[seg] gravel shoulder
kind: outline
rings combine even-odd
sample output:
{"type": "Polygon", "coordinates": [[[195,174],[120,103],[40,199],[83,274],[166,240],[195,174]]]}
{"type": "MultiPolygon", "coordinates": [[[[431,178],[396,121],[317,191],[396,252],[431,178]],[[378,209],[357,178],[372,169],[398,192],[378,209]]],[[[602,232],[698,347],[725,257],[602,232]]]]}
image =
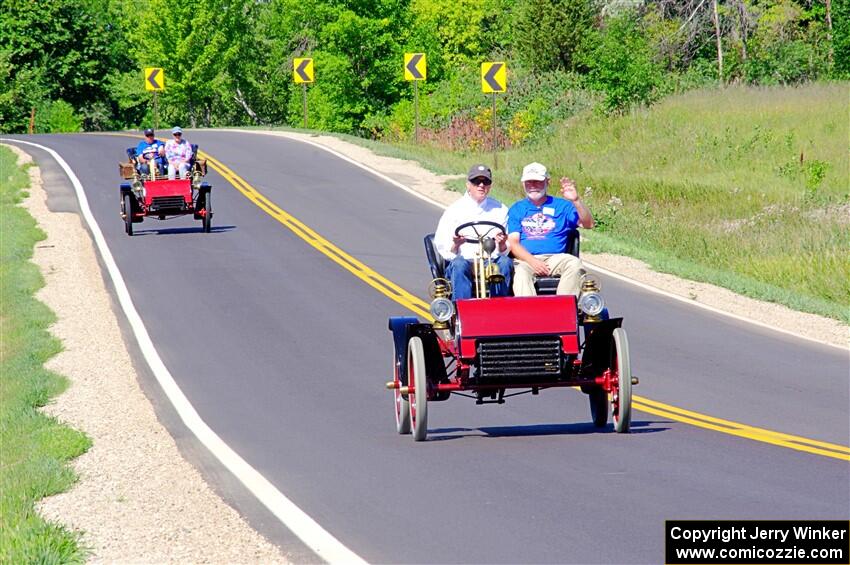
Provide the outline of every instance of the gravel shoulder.
{"type": "MultiPolygon", "coordinates": [[[[36,295],[56,313],[58,320],[50,330],[64,343],[65,350],[47,363],[49,368],[68,377],[72,386],[44,410],[92,437],[93,448],[73,463],[81,479],[72,491],[44,500],[38,507],[42,515],[83,533],[82,542],[92,550],[90,562],[223,563],[289,563],[286,555],[259,535],[207,485],[196,469],[183,459],[172,437],[157,419],[152,406],[143,393],[115,317],[90,238],[76,214],[49,212],[38,168],[32,166],[30,195],[24,204],[48,238],[37,245],[33,260],[43,272],[47,285],[36,295]]],[[[843,347],[850,345],[850,325],[736,295],[724,289],[655,272],[635,259],[603,254],[585,255],[585,261],[647,285],[795,333],[804,328],[807,337],[843,347]]],[[[371,151],[331,136],[249,130],[258,133],[299,139],[322,145],[374,169],[444,205],[453,202],[460,194],[444,189],[445,180],[456,177],[436,175],[413,162],[375,155],[371,151]]],[[[11,144],[21,163],[32,161],[28,155],[11,144]]]]}
{"type": "MultiPolygon", "coordinates": [[[[29,196],[23,204],[48,237],[36,246],[33,261],[42,271],[46,284],[35,296],[55,312],[58,319],[50,331],[64,344],[64,351],[47,362],[47,367],[71,380],[68,390],[45,408],[45,412],[91,436],[93,447],[72,463],[80,479],[71,491],[43,500],[38,509],[43,516],[82,533],[82,544],[91,549],[90,563],[290,563],[286,556],[252,529],[237,512],[216,495],[193,466],[183,459],[173,438],[159,422],[150,403],[142,391],[110,302],[90,238],[77,214],[49,212],[38,167],[31,167],[29,196]]],[[[33,159],[16,147],[7,145],[17,154],[19,165],[33,159]]]]}

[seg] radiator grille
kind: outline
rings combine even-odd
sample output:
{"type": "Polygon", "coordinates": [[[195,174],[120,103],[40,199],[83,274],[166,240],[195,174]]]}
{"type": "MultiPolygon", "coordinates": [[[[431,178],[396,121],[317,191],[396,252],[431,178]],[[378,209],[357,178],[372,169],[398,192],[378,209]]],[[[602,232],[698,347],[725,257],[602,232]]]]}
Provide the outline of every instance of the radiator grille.
{"type": "Polygon", "coordinates": [[[478,341],[479,373],[482,380],[491,381],[551,379],[560,375],[562,354],[561,341],[558,336],[546,337],[516,338],[493,340],[482,340],[478,341]]]}
{"type": "Polygon", "coordinates": [[[185,201],[183,196],[167,196],[163,197],[156,197],[152,198],[151,207],[151,211],[170,210],[183,210],[186,208],[185,201]]]}

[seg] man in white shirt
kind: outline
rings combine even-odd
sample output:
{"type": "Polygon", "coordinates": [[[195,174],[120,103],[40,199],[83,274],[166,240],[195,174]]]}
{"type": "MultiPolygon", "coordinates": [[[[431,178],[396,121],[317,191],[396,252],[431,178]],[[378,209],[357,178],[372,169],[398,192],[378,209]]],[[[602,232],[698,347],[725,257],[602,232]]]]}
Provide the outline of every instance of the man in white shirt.
{"type": "MultiPolygon", "coordinates": [[[[467,190],[462,198],[448,207],[439,221],[435,235],[435,245],[441,256],[448,261],[446,275],[452,285],[454,300],[473,297],[473,273],[472,262],[479,250],[478,244],[466,243],[464,235],[455,236],[456,227],[465,223],[477,221],[490,221],[506,227],[508,208],[488,195],[492,187],[492,172],[486,165],[480,164],[470,168],[466,181],[467,190]]],[[[496,247],[489,260],[495,262],[505,279],[504,283],[494,284],[490,286],[491,296],[506,296],[511,286],[511,276],[512,262],[508,255],[507,237],[504,232],[493,228],[488,235],[496,241],[496,247]]],[[[462,232],[474,238],[471,228],[462,232]]],[[[488,227],[478,227],[479,234],[487,231],[488,227]]]]}

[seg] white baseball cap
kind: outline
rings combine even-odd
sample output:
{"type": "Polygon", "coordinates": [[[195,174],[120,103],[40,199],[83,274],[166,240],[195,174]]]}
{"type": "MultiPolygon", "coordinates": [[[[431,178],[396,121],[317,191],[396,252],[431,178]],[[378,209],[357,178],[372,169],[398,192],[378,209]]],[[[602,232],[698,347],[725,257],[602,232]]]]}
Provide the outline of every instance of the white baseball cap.
{"type": "Polygon", "coordinates": [[[549,175],[545,166],[537,162],[533,162],[525,166],[522,171],[521,182],[530,181],[541,181],[549,179],[549,175]]]}

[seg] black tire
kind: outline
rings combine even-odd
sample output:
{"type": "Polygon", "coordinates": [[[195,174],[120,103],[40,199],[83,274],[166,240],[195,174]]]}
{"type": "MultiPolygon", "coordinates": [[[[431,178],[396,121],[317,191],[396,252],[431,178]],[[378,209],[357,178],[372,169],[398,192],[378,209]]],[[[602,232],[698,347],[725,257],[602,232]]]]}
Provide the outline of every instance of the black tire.
{"type": "Polygon", "coordinates": [[[608,395],[600,386],[591,390],[588,395],[590,406],[592,420],[595,427],[601,428],[607,425],[608,421],[609,408],[608,395]]]}
{"type": "Polygon", "coordinates": [[[631,415],[632,389],[629,348],[627,336],[625,330],[620,327],[613,330],[614,358],[616,366],[611,368],[616,370],[617,382],[616,395],[612,403],[612,415],[616,433],[628,433],[630,429],[631,415]]]}
{"type": "Polygon", "coordinates": [[[129,237],[133,235],[133,234],[132,197],[130,193],[125,193],[123,197],[123,212],[125,227],[125,231],[129,237]]]}
{"type": "Polygon", "coordinates": [[[205,194],[204,207],[204,213],[202,221],[203,223],[203,233],[211,233],[211,220],[212,216],[211,197],[211,191],[207,190],[205,194]]]}
{"type": "Polygon", "coordinates": [[[408,383],[413,383],[415,392],[408,395],[410,411],[410,423],[412,427],[412,434],[415,441],[424,441],[427,436],[427,419],[428,415],[427,396],[427,377],[423,343],[420,337],[412,337],[409,341],[407,354],[408,372],[408,383]]]}

